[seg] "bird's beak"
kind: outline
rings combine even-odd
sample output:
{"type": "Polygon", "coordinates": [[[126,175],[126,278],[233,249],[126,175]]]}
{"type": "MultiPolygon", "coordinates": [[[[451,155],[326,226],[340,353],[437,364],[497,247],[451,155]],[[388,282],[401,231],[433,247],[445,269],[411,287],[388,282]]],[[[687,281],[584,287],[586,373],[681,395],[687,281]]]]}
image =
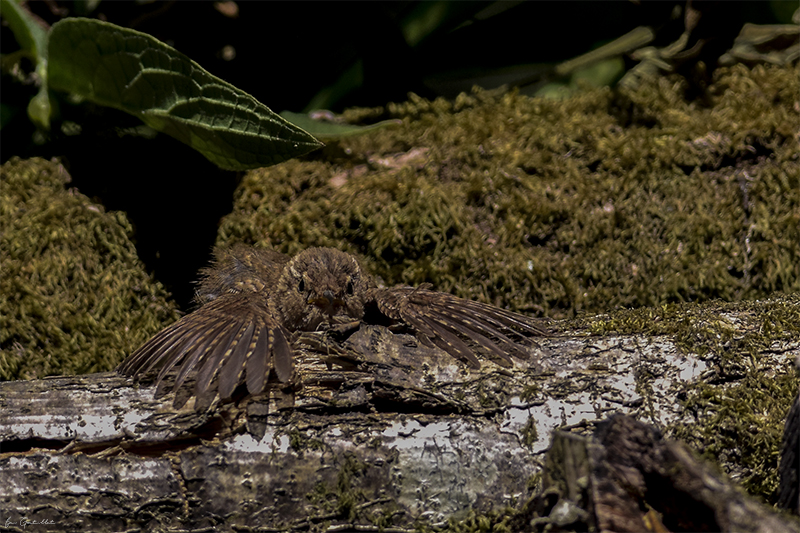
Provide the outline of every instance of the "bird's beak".
{"type": "Polygon", "coordinates": [[[344,304],[344,302],[341,298],[336,298],[332,291],[328,290],[324,290],[322,296],[308,299],[308,303],[317,306],[323,311],[333,316],[344,304]]]}

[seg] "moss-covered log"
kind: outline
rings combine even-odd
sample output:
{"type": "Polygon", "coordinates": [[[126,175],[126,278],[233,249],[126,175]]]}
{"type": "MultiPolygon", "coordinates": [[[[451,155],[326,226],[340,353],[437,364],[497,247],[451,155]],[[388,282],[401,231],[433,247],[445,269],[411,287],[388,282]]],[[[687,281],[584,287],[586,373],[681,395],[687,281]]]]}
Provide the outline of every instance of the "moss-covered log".
{"type": "MultiPolygon", "coordinates": [[[[542,468],[554,428],[585,435],[612,413],[627,413],[672,434],[692,417],[681,401],[694,386],[721,393],[731,386],[718,380],[716,355],[694,353],[680,347],[675,335],[590,335],[587,329],[540,340],[529,359],[508,370],[487,362],[480,371],[470,370],[437,350],[418,345],[411,336],[395,334],[378,325],[361,328],[340,344],[321,334],[306,334],[294,341],[303,348],[298,361],[298,386],[292,390],[271,389],[267,396],[215,406],[208,413],[195,413],[191,402],[181,411],[172,409],[170,396],[154,400],[152,387],[136,387],[113,373],[0,384],[0,475],[0,500],[9,520],[49,520],[62,530],[114,531],[134,527],[169,530],[211,527],[325,531],[357,526],[368,530],[402,531],[423,528],[479,529],[484,524],[542,523],[556,507],[537,507],[545,516],[534,516],[529,499],[541,489],[542,468]]],[[[796,343],[776,342],[753,354],[779,378],[795,371],[791,363],[800,350],[796,343]]],[[[753,318],[729,310],[729,319],[744,333],[753,318]]],[[[662,502],[652,497],[645,502],[658,512],[662,502]]]]}

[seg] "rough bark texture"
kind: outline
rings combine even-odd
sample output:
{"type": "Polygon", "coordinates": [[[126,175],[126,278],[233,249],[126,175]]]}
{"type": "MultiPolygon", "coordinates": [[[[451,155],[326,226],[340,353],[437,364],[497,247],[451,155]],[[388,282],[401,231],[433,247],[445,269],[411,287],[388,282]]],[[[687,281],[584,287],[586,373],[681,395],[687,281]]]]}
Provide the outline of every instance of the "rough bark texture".
{"type": "Polygon", "coordinates": [[[0,525],[20,532],[26,519],[63,531],[198,530],[292,530],[341,531],[356,526],[364,530],[402,531],[447,525],[449,519],[463,520],[471,514],[510,508],[508,522],[518,530],[536,530],[551,522],[566,530],[592,528],[635,531],[658,515],[646,513],[648,505],[664,515],[660,522],[670,529],[742,530],[754,525],[774,531],[799,531],[796,523],[755,502],[697,461],[680,445],[661,441],[655,430],[636,423],[625,431],[614,424],[602,426],[595,440],[561,432],[547,456],[554,428],[579,432],[619,411],[662,428],[681,416],[676,393],[685,383],[697,380],[708,364],[693,354],[681,354],[670,337],[554,337],[541,340],[529,359],[508,370],[487,362],[480,371],[470,370],[438,350],[418,345],[414,338],[371,325],[360,329],[340,346],[321,334],[307,334],[296,341],[304,347],[298,359],[298,378],[304,384],[293,391],[273,388],[266,396],[215,406],[207,413],[196,413],[191,401],[180,411],[173,410],[171,394],[154,400],[152,387],[136,386],[113,373],[0,384],[0,525]],[[682,513],[689,504],[705,511],[688,521],[682,513]],[[530,499],[538,491],[545,463],[544,493],[530,499]]]}

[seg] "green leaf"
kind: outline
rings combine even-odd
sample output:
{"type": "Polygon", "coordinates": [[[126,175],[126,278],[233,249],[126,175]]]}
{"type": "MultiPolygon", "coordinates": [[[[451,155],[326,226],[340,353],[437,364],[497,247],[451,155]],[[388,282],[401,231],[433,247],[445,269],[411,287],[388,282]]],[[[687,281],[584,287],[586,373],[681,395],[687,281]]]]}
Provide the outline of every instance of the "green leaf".
{"type": "Polygon", "coordinates": [[[306,131],[319,138],[325,139],[347,137],[361,135],[377,129],[400,125],[403,121],[396,119],[392,119],[379,122],[371,125],[363,126],[319,120],[314,118],[308,114],[285,111],[281,111],[280,116],[293,123],[301,127],[306,131]]]}
{"type": "Polygon", "coordinates": [[[0,0],[0,11],[11,29],[18,43],[24,52],[36,65],[36,73],[38,77],[39,92],[30,101],[27,109],[30,120],[42,130],[49,130],[52,108],[48,92],[47,67],[47,46],[48,36],[47,31],[38,24],[29,13],[14,0],[0,0]]]}
{"type": "Polygon", "coordinates": [[[6,20],[18,43],[22,49],[26,51],[34,62],[38,63],[45,52],[47,40],[47,33],[29,14],[26,10],[19,6],[17,1],[13,0],[0,0],[0,12],[6,20]]]}
{"type": "Polygon", "coordinates": [[[322,144],[306,132],[277,115],[250,95],[209,73],[188,57],[147,34],[93,19],[72,18],[62,20],[53,25],[49,41],[49,79],[51,88],[72,92],[99,104],[119,109],[141,118],[150,127],[170,135],[194,148],[221,168],[239,170],[272,165],[319,148],[322,144]]]}

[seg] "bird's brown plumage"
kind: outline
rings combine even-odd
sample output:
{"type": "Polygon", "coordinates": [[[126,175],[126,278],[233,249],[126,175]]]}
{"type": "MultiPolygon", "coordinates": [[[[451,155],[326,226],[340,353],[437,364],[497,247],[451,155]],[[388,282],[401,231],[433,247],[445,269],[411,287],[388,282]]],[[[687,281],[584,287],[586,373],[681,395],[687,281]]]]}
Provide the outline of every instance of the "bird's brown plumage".
{"type": "Polygon", "coordinates": [[[158,385],[171,370],[178,369],[173,391],[178,389],[194,373],[197,407],[208,406],[216,394],[228,400],[238,385],[245,383],[249,393],[256,394],[263,390],[271,370],[281,382],[289,381],[293,370],[290,336],[293,331],[310,331],[337,317],[365,319],[365,308],[375,309],[389,321],[408,325],[423,343],[436,346],[473,367],[481,366],[474,350],[466,341],[471,341],[500,365],[511,366],[510,356],[527,359],[525,345],[529,336],[546,334],[533,319],[486,304],[463,299],[423,287],[398,287],[381,290],[354,257],[333,248],[310,248],[291,258],[277,252],[240,245],[216,251],[214,265],[204,270],[196,298],[200,307],[154,336],[122,363],[118,370],[125,375],[142,375],[159,367],[158,385]]]}

